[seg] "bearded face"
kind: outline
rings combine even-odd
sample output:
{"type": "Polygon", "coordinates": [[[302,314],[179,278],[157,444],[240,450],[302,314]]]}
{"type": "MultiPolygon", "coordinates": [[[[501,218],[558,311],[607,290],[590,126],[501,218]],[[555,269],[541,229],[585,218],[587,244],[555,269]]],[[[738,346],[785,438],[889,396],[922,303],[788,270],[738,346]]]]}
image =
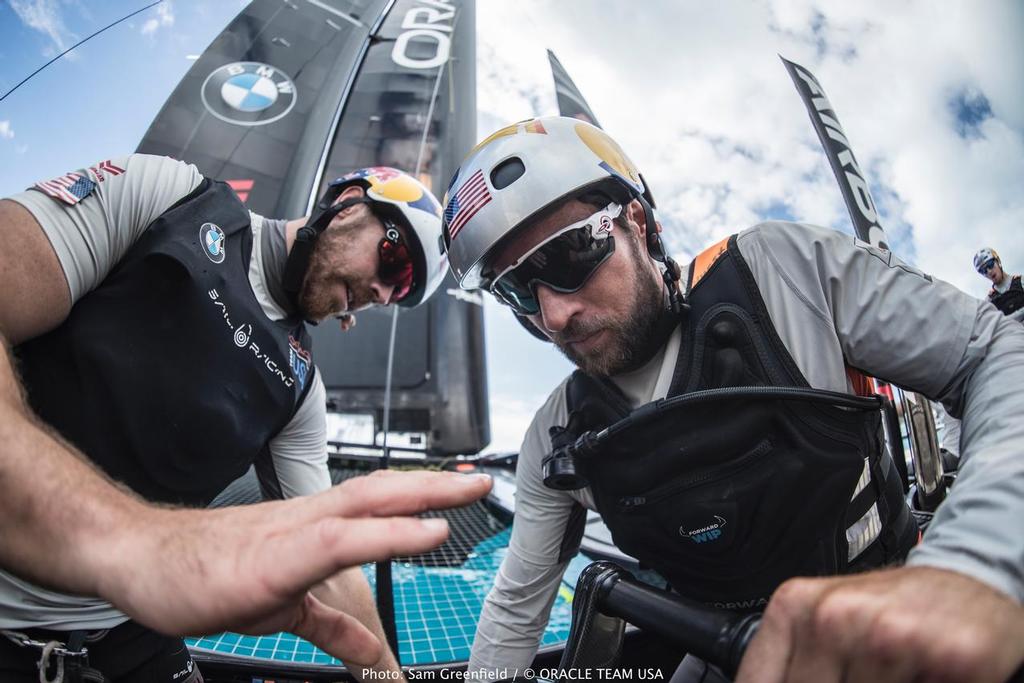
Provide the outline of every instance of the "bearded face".
{"type": "Polygon", "coordinates": [[[585,373],[597,376],[610,376],[636,369],[650,358],[653,349],[661,340],[658,332],[660,319],[664,311],[662,289],[659,282],[649,277],[646,271],[646,256],[639,251],[639,241],[634,241],[629,251],[632,268],[628,271],[628,281],[621,283],[622,291],[629,292],[632,305],[618,311],[610,308],[586,317],[576,315],[562,330],[552,333],[552,340],[563,354],[585,373]],[[572,340],[594,339],[593,344],[581,344],[572,340]]]}
{"type": "Polygon", "coordinates": [[[306,319],[318,321],[365,308],[378,302],[371,285],[376,280],[378,264],[377,245],[383,234],[383,226],[365,209],[343,217],[337,217],[319,237],[313,250],[298,300],[301,312],[306,319]]]}

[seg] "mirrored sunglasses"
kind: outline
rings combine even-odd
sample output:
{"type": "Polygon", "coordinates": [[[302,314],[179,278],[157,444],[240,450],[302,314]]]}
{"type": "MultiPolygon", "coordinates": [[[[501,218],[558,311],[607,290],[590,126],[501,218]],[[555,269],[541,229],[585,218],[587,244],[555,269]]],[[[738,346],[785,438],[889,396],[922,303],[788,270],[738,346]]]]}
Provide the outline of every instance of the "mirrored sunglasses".
{"type": "Polygon", "coordinates": [[[536,294],[536,286],[541,283],[559,293],[573,293],[582,288],[594,273],[615,251],[614,239],[611,233],[613,222],[622,212],[622,205],[612,203],[584,219],[561,229],[531,249],[500,273],[493,281],[490,290],[498,300],[507,305],[520,315],[535,315],[541,311],[536,294]]]}
{"type": "Polygon", "coordinates": [[[414,281],[414,268],[412,256],[408,245],[395,225],[390,222],[384,222],[385,235],[378,244],[379,265],[378,276],[382,283],[395,288],[388,303],[397,303],[406,297],[412,288],[414,281]]]}

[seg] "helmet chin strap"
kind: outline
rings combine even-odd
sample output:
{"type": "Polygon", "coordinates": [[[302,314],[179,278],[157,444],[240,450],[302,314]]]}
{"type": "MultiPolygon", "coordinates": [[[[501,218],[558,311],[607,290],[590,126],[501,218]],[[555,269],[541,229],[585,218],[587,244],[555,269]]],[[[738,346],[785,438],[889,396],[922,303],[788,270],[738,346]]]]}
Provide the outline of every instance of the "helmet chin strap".
{"type": "Polygon", "coordinates": [[[317,210],[303,227],[299,228],[286,262],[283,280],[283,287],[293,306],[298,311],[298,297],[302,287],[309,264],[310,258],[318,238],[327,228],[335,216],[345,209],[357,204],[370,203],[370,199],[364,196],[349,198],[335,204],[334,201],[344,188],[329,187],[317,205],[317,210]]]}
{"type": "Polygon", "coordinates": [[[637,198],[644,210],[646,226],[646,242],[649,255],[664,266],[662,277],[668,293],[669,306],[675,314],[680,315],[690,309],[680,285],[681,275],[681,268],[666,252],[658,231],[651,205],[645,196],[638,196],[637,198]]]}

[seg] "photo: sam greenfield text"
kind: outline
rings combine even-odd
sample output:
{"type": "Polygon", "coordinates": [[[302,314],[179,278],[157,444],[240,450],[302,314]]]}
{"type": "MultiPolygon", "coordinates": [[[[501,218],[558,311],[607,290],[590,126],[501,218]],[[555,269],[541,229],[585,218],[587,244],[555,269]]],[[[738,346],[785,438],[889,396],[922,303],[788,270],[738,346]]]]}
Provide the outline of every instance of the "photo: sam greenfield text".
{"type": "MultiPolygon", "coordinates": [[[[568,669],[548,668],[533,669],[505,668],[500,669],[467,671],[462,669],[444,668],[416,669],[411,667],[402,669],[407,681],[472,681],[511,680],[521,676],[527,679],[562,681],[662,680],[666,678],[662,670],[657,668],[636,669],[624,668],[572,668],[568,669]]],[[[364,681],[399,680],[397,672],[371,670],[366,668],[362,673],[364,681]]]]}

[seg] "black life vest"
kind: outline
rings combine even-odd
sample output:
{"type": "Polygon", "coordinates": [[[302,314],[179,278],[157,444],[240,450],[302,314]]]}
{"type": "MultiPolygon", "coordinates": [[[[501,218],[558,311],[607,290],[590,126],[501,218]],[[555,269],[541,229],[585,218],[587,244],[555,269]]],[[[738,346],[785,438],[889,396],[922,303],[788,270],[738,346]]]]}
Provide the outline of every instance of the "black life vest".
{"type": "Polygon", "coordinates": [[[301,318],[273,321],[264,314],[247,277],[253,241],[248,212],[225,183],[204,181],[195,191],[170,208],[152,224],[96,289],[80,299],[60,327],[15,349],[31,408],[111,476],[150,500],[205,505],[267,450],[268,442],[291,420],[312,381],[311,342],[301,318]]]}
{"type": "Polygon", "coordinates": [[[811,389],[775,330],[752,275],[733,237],[697,258],[690,270],[689,310],[668,398],[631,410],[615,386],[577,371],[567,385],[567,404],[574,431],[599,430],[591,456],[577,460],[616,545],[659,573],[682,595],[727,608],[754,609],[763,607],[776,587],[789,577],[843,573],[865,569],[902,559],[917,540],[917,526],[904,499],[901,481],[885,449],[879,400],[811,389]]]}
{"type": "Polygon", "coordinates": [[[994,288],[991,289],[988,296],[989,300],[1001,311],[1006,315],[1011,314],[1024,307],[1024,287],[1022,287],[1021,278],[1019,274],[1011,277],[1011,282],[1009,288],[1004,292],[1000,293],[994,288]]]}

